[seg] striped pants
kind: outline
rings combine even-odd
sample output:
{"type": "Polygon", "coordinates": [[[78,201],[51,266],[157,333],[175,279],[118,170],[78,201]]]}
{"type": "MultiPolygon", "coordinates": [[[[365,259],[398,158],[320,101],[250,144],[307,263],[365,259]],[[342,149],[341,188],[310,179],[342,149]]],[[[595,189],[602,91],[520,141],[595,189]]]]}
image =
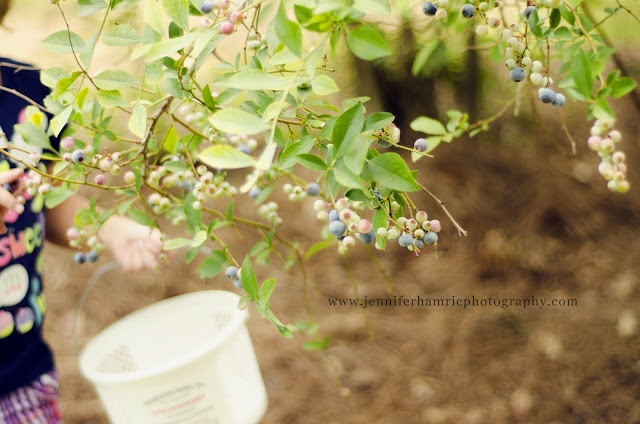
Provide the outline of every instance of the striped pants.
{"type": "Polygon", "coordinates": [[[58,390],[59,379],[56,372],[50,372],[42,376],[28,385],[20,388],[8,394],[0,396],[0,424],[60,424],[62,420],[58,404],[59,395],[58,390]]]}

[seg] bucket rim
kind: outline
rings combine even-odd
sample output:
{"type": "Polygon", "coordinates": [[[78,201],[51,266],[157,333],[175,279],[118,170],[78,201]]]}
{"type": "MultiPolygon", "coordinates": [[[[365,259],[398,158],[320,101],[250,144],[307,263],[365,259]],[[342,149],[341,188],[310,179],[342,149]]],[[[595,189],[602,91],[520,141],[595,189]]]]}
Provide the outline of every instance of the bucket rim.
{"type": "MultiPolygon", "coordinates": [[[[238,301],[241,297],[235,293],[223,290],[202,290],[183,294],[164,299],[136,310],[122,317],[105,327],[88,342],[82,350],[78,359],[78,363],[81,374],[95,385],[106,385],[129,384],[157,377],[179,369],[186,365],[214,352],[222,347],[228,339],[238,331],[243,324],[247,321],[249,314],[247,309],[241,310],[236,308],[237,312],[217,337],[207,340],[186,354],[168,360],[160,366],[124,374],[105,374],[95,371],[88,366],[88,360],[87,356],[98,341],[100,337],[115,330],[126,321],[157,307],[164,306],[171,303],[182,302],[191,297],[215,296],[219,297],[223,296],[238,301]]],[[[231,301],[228,306],[233,306],[231,301]]]]}

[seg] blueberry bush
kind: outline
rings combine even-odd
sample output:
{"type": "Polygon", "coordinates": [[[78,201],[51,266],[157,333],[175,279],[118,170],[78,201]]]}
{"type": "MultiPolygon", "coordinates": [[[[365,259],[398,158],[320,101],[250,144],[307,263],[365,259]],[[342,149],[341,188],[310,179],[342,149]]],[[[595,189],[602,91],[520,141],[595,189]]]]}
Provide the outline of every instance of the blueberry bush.
{"type": "MultiPolygon", "coordinates": [[[[379,250],[403,248],[416,256],[434,251],[442,225],[450,224],[462,235],[466,234],[438,197],[416,179],[415,166],[428,166],[429,154],[441,144],[489,130],[494,121],[506,115],[522,97],[532,93],[546,107],[560,108],[569,102],[583,103],[592,126],[586,145],[602,158],[598,170],[612,191],[628,192],[625,157],[610,102],[633,91],[637,83],[615,68],[607,73],[614,51],[597,31],[601,23],[623,12],[639,18],[621,2],[613,0],[596,23],[585,13],[583,0],[505,1],[439,0],[422,4],[395,0],[82,0],[64,3],[52,0],[67,26],[42,40],[42,47],[54,53],[74,56],[75,69],[56,67],[42,71],[41,81],[52,89],[44,104],[29,107],[26,121],[15,128],[28,143],[50,150],[50,136],[60,137],[60,150],[40,155],[12,145],[0,149],[31,169],[23,183],[24,197],[34,196],[54,208],[83,186],[115,192],[120,200],[101,211],[93,198],[90,208],[80,211],[68,233],[71,246],[77,249],[76,263],[95,262],[103,246],[95,233],[112,214],[127,215],[141,224],[159,228],[169,222],[182,230],[182,236],[165,241],[165,252],[186,248],[186,262],[195,266],[203,279],[222,274],[243,292],[241,308],[251,303],[287,337],[295,331],[315,331],[316,325],[303,321],[284,326],[271,309],[269,299],[275,287],[275,278],[258,284],[251,262],[280,262],[287,270],[299,265],[322,249],[333,247],[342,255],[362,244],[379,267],[370,245],[379,250]],[[389,42],[387,23],[419,22],[420,39],[412,70],[417,73],[428,64],[437,49],[475,31],[475,42],[505,64],[504,77],[514,82],[500,112],[473,123],[466,112],[449,110],[445,121],[425,116],[414,116],[410,128],[425,135],[423,139],[404,141],[391,113],[367,111],[368,97],[347,98],[338,105],[328,102],[340,90],[333,76],[341,62],[331,60],[344,39],[349,52],[364,61],[393,60],[394,49],[389,42]],[[274,189],[283,190],[290,202],[312,202],[325,237],[306,251],[277,232],[284,221],[271,197],[274,189]],[[261,240],[248,252],[231,252],[219,234],[222,227],[259,233],[261,240]],[[90,69],[98,42],[129,57],[125,64],[97,73],[90,69]],[[77,6],[78,19],[101,13],[100,25],[86,41],[74,31],[69,8],[77,6]],[[261,220],[249,219],[233,207],[236,196],[247,196],[254,201],[261,220]],[[440,208],[428,214],[411,199],[411,193],[423,191],[433,198],[440,208]],[[243,173],[245,183],[235,187],[227,176],[243,173]],[[46,158],[56,164],[48,169],[39,163],[46,158]],[[45,112],[54,117],[44,125],[45,112]]],[[[307,348],[323,348],[328,340],[309,340],[307,348]]]]}

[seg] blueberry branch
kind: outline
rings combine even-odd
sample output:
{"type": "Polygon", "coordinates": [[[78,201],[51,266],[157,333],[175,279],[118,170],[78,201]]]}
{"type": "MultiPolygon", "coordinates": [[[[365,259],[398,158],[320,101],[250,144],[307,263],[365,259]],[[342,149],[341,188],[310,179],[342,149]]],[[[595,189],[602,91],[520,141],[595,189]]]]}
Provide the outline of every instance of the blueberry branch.
{"type": "Polygon", "coordinates": [[[467,231],[462,228],[455,220],[449,212],[445,206],[444,202],[437,197],[421,184],[418,181],[418,185],[438,203],[445,213],[451,222],[453,223],[457,230],[459,235],[467,236],[467,231]]]}

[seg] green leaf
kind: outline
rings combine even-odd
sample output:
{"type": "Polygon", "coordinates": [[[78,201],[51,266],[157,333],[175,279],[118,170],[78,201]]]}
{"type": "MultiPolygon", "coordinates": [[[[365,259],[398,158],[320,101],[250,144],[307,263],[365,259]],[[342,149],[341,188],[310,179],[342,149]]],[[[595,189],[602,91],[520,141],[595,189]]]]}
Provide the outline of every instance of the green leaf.
{"type": "Polygon", "coordinates": [[[128,125],[132,133],[141,138],[143,138],[145,135],[147,124],[147,112],[146,108],[139,103],[136,103],[128,125]]]}
{"type": "Polygon", "coordinates": [[[78,0],[78,15],[82,17],[87,16],[94,14],[108,6],[104,0],[78,0]]]}
{"type": "Polygon", "coordinates": [[[184,238],[178,238],[167,241],[164,245],[164,250],[174,250],[182,248],[189,246],[191,246],[192,242],[192,240],[184,238]]]}
{"type": "Polygon", "coordinates": [[[134,28],[129,25],[125,24],[121,24],[111,28],[104,33],[102,37],[103,43],[110,46],[125,46],[140,43],[141,38],[134,28]]]}
{"type": "Polygon", "coordinates": [[[132,219],[136,222],[142,225],[147,226],[151,226],[153,225],[153,221],[147,214],[147,213],[142,210],[136,209],[132,210],[131,209],[128,213],[131,218],[132,219]]]}
{"type": "Polygon", "coordinates": [[[244,90],[274,90],[278,91],[285,90],[289,87],[290,81],[262,71],[258,69],[249,69],[231,75],[226,74],[214,81],[213,84],[223,87],[234,88],[244,90]]]}
{"type": "Polygon", "coordinates": [[[297,56],[301,56],[302,42],[302,33],[299,25],[294,22],[288,20],[284,1],[281,1],[278,12],[274,20],[275,28],[277,36],[287,48],[297,56]]]}
{"type": "Polygon", "coordinates": [[[336,157],[340,157],[340,153],[349,150],[354,139],[361,133],[364,123],[364,106],[361,104],[357,104],[339,116],[334,125],[331,138],[336,153],[336,157]]]}
{"type": "Polygon", "coordinates": [[[410,127],[412,130],[432,135],[443,135],[447,133],[446,129],[442,123],[434,119],[422,116],[417,118],[411,122],[410,127]]]}
{"type": "Polygon", "coordinates": [[[418,52],[415,57],[414,61],[412,65],[412,75],[417,76],[427,63],[429,59],[436,50],[441,43],[440,39],[433,39],[425,44],[418,52]]]}
{"type": "Polygon", "coordinates": [[[171,19],[172,21],[185,31],[189,31],[188,19],[189,15],[189,2],[186,0],[162,0],[162,5],[165,12],[171,19]]]}
{"type": "Polygon", "coordinates": [[[198,269],[199,274],[201,279],[208,278],[213,278],[225,269],[227,264],[226,257],[222,251],[213,251],[210,257],[209,257],[202,263],[198,269]]]}
{"type": "Polygon", "coordinates": [[[223,169],[239,169],[253,166],[256,162],[254,158],[246,154],[231,146],[224,144],[215,145],[204,150],[199,156],[199,160],[212,167],[223,169]]]}
{"type": "Polygon", "coordinates": [[[52,119],[50,123],[50,128],[52,129],[54,137],[58,137],[58,136],[64,127],[67,123],[74,109],[73,104],[66,107],[61,113],[57,115],[52,119]]]}
{"type": "Polygon", "coordinates": [[[162,41],[152,44],[148,52],[147,51],[145,62],[151,62],[166,57],[184,48],[193,42],[198,37],[198,33],[189,33],[184,36],[162,41]]]}
{"type": "Polygon", "coordinates": [[[530,15],[528,19],[528,23],[530,31],[537,37],[540,38],[542,37],[542,30],[540,26],[540,22],[537,9],[534,9],[532,13],[530,15]]]}
{"type": "Polygon", "coordinates": [[[93,78],[94,82],[102,89],[107,90],[115,90],[136,85],[140,82],[124,70],[107,70],[97,75],[93,78]]]}
{"type": "Polygon", "coordinates": [[[57,175],[70,165],[70,162],[63,161],[59,161],[54,165],[53,170],[53,175],[57,175]]]}
{"type": "Polygon", "coordinates": [[[191,247],[198,247],[203,245],[204,243],[208,238],[208,236],[207,231],[201,230],[195,236],[191,243],[191,247]]]}
{"type": "Polygon", "coordinates": [[[69,77],[60,79],[55,86],[54,95],[54,100],[56,100],[65,93],[82,73],[80,72],[75,72],[69,77]]]}
{"type": "Polygon", "coordinates": [[[156,0],[146,0],[145,4],[144,13],[145,20],[149,25],[152,28],[162,36],[165,37],[165,31],[164,18],[162,10],[156,0]]]}
{"type": "Polygon", "coordinates": [[[273,323],[276,327],[282,336],[289,338],[293,337],[292,331],[279,320],[273,313],[270,308],[258,308],[259,313],[273,323]]]}
{"type": "Polygon", "coordinates": [[[416,191],[421,189],[411,172],[402,158],[397,153],[385,153],[374,158],[369,161],[369,169],[377,182],[382,185],[390,189],[405,192],[416,191]]]}
{"type": "Polygon", "coordinates": [[[323,250],[332,246],[335,246],[336,242],[333,240],[328,240],[326,241],[322,241],[315,244],[309,248],[305,255],[305,259],[309,259],[315,254],[323,250]]]}
{"type": "Polygon", "coordinates": [[[371,139],[369,136],[359,135],[353,141],[350,149],[344,154],[343,158],[346,165],[350,171],[357,175],[360,174],[364,166],[368,149],[371,143],[371,139]]]}
{"type": "Polygon", "coordinates": [[[44,70],[40,72],[40,79],[42,84],[52,89],[54,89],[59,81],[64,78],[71,76],[66,70],[60,67],[55,67],[44,70]]]}
{"type": "Polygon", "coordinates": [[[49,194],[45,198],[45,205],[49,210],[59,205],[75,193],[74,191],[62,186],[58,186],[53,188],[49,194]]]}
{"type": "Polygon", "coordinates": [[[364,60],[370,61],[392,54],[385,39],[376,29],[366,25],[362,25],[348,32],[347,35],[347,43],[351,51],[358,57],[364,60]]]}
{"type": "Polygon", "coordinates": [[[47,149],[51,149],[49,139],[41,128],[37,127],[31,122],[28,122],[24,124],[19,124],[14,126],[15,129],[25,141],[26,143],[37,147],[41,147],[47,149]]]}
{"type": "Polygon", "coordinates": [[[611,96],[614,98],[618,98],[623,96],[627,94],[633,90],[637,85],[636,81],[628,77],[624,77],[614,81],[611,85],[611,96]]]}
{"type": "Polygon", "coordinates": [[[95,217],[93,213],[89,210],[87,209],[82,209],[77,212],[77,213],[74,220],[75,225],[80,226],[86,226],[91,225],[96,222],[95,221],[95,217]]]}
{"type": "Polygon", "coordinates": [[[348,167],[345,165],[344,160],[340,159],[336,164],[333,171],[336,181],[344,187],[351,188],[364,189],[364,184],[362,179],[357,175],[350,171],[348,167]]]}
{"type": "Polygon", "coordinates": [[[566,27],[560,27],[556,29],[555,28],[554,35],[558,40],[570,41],[574,38],[570,30],[566,27]]]}
{"type": "Polygon", "coordinates": [[[374,213],[372,219],[372,227],[376,235],[376,241],[379,245],[383,247],[383,250],[386,246],[386,238],[377,235],[378,228],[387,228],[388,222],[389,222],[389,218],[387,214],[383,208],[377,208],[374,213]]]}
{"type": "Polygon", "coordinates": [[[572,63],[571,72],[575,85],[576,90],[589,99],[592,95],[593,85],[592,75],[588,60],[583,50],[579,49],[572,63]]]}
{"type": "Polygon", "coordinates": [[[244,134],[248,135],[266,131],[268,128],[267,124],[259,117],[255,115],[240,109],[224,109],[214,113],[209,119],[209,121],[217,130],[233,134],[244,134]]]}
{"type": "Polygon", "coordinates": [[[100,33],[99,31],[96,31],[88,41],[78,56],[87,69],[91,67],[91,65],[95,49],[100,33]]]}
{"type": "Polygon", "coordinates": [[[328,95],[340,91],[339,87],[336,84],[331,78],[325,75],[318,75],[313,82],[312,88],[315,93],[319,95],[328,95]]]}
{"type": "Polygon", "coordinates": [[[324,171],[327,169],[327,165],[322,158],[312,154],[301,154],[296,157],[297,162],[303,166],[309,169],[320,171],[324,171]]]}
{"type": "Polygon", "coordinates": [[[69,33],[67,30],[62,30],[50,35],[41,42],[41,46],[48,51],[57,54],[72,54],[74,51],[79,54],[85,46],[85,43],[79,35],[73,32],[69,33]],[[71,37],[71,44],[70,41],[70,35],[71,37]]]}
{"type": "Polygon", "coordinates": [[[259,297],[259,306],[262,308],[266,307],[275,287],[276,282],[276,278],[272,278],[265,281],[260,288],[259,297]]]}
{"type": "Polygon", "coordinates": [[[132,198],[124,202],[118,207],[117,212],[120,216],[122,216],[128,211],[131,206],[136,200],[136,198],[132,198]]]}
{"type": "Polygon", "coordinates": [[[292,167],[296,162],[296,156],[300,154],[307,153],[312,149],[314,145],[316,140],[311,136],[305,136],[299,141],[291,144],[284,149],[281,153],[278,160],[278,167],[281,169],[286,169],[292,167]]]}
{"type": "Polygon", "coordinates": [[[128,103],[122,94],[117,90],[100,90],[97,95],[98,102],[106,108],[123,107],[127,107],[128,103]]]}
{"type": "Polygon", "coordinates": [[[364,127],[363,131],[377,131],[382,129],[390,124],[395,120],[395,116],[393,114],[385,112],[375,112],[367,117],[364,123],[364,127]]]}
{"type": "Polygon", "coordinates": [[[560,24],[561,20],[561,14],[559,10],[560,9],[552,9],[552,10],[549,17],[549,24],[551,29],[555,29],[560,24]]]}
{"type": "Polygon", "coordinates": [[[243,287],[249,296],[252,301],[257,301],[259,298],[259,294],[257,282],[256,277],[254,273],[249,255],[247,255],[244,260],[241,267],[241,278],[243,287]]]}
{"type": "Polygon", "coordinates": [[[615,120],[615,116],[611,110],[605,98],[600,98],[597,102],[593,104],[593,113],[594,117],[600,119],[615,120]]]}

